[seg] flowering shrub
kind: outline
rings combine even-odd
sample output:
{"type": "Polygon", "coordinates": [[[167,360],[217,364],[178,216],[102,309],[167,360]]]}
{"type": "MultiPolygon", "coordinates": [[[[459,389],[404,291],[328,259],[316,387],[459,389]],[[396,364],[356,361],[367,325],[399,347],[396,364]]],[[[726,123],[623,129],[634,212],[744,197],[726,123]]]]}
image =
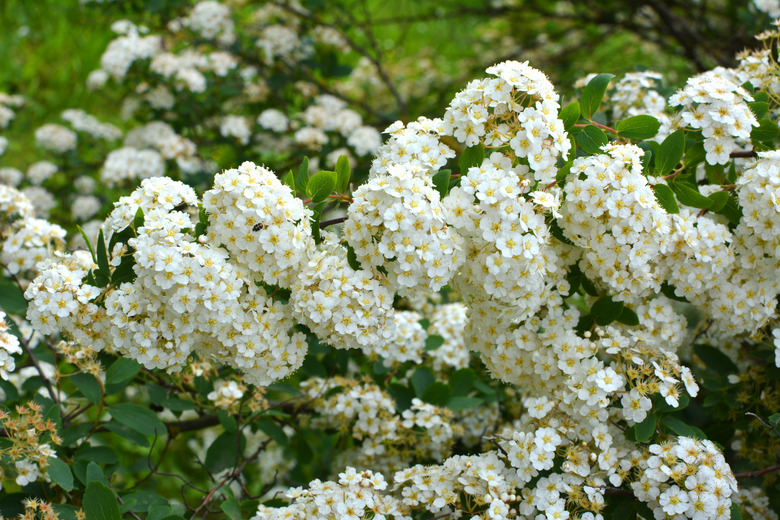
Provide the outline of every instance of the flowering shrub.
{"type": "MultiPolygon", "coordinates": [[[[356,43],[295,1],[244,9],[208,0],[178,11],[161,33],[122,20],[88,85],[126,90],[123,112],[133,118],[124,131],[75,109],[34,132],[44,157],[26,170],[0,169],[0,349],[2,513],[27,518],[244,518],[543,519],[548,520],[777,518],[772,488],[777,472],[780,375],[780,219],[775,43],[778,31],[761,34],[766,49],[741,54],[738,67],[704,72],[667,97],[656,72],[591,75],[567,104],[545,74],[527,62],[501,61],[465,85],[436,116],[393,122],[371,117],[350,94],[363,77],[319,74],[338,66],[337,52],[355,51],[356,43]],[[311,77],[295,84],[293,73],[311,77]]],[[[9,124],[21,100],[0,95],[0,118],[9,124]]]]}

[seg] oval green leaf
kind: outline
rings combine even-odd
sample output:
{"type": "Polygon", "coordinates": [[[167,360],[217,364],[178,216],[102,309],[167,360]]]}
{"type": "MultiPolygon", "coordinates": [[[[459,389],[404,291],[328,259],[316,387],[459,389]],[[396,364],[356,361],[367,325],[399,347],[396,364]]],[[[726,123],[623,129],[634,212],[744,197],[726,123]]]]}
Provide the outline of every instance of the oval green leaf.
{"type": "Polygon", "coordinates": [[[660,127],[660,123],[655,117],[648,115],[637,115],[625,119],[619,122],[617,126],[618,133],[623,137],[629,139],[644,140],[652,138],[657,134],[660,127]]]}
{"type": "Polygon", "coordinates": [[[335,190],[337,183],[337,173],[330,171],[321,171],[313,175],[309,181],[306,190],[307,195],[311,198],[313,203],[319,203],[325,200],[335,190]]]}
{"type": "Polygon", "coordinates": [[[586,119],[590,120],[592,116],[598,109],[602,101],[608,85],[611,79],[616,77],[612,74],[603,73],[593,77],[583,91],[580,104],[582,114],[586,119]]]}

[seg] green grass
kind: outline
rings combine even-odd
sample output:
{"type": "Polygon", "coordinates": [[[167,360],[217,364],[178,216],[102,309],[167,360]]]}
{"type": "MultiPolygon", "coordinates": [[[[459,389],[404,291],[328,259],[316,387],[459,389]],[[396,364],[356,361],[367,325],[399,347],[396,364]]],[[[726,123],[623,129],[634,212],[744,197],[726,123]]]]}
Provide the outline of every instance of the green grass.
{"type": "Polygon", "coordinates": [[[60,122],[60,113],[67,108],[81,108],[102,119],[116,120],[116,108],[106,103],[103,95],[97,96],[86,89],[85,79],[89,72],[99,67],[100,57],[107,44],[114,36],[110,29],[110,20],[97,9],[80,6],[77,0],[5,0],[0,6],[0,54],[4,59],[0,72],[0,92],[23,95],[27,103],[17,113],[9,128],[1,133],[10,140],[8,149],[0,159],[0,166],[25,167],[39,158],[31,141],[35,128],[48,122],[60,122]]]}

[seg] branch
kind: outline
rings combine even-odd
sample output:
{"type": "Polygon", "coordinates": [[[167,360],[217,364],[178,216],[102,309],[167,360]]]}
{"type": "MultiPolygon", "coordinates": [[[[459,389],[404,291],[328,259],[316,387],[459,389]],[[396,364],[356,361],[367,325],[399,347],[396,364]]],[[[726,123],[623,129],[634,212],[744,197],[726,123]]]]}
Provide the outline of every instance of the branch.
{"type": "Polygon", "coordinates": [[[750,472],[740,473],[735,473],[734,477],[738,479],[754,479],[766,474],[774,472],[780,470],[780,463],[772,466],[758,470],[750,472]]]}
{"type": "Polygon", "coordinates": [[[299,10],[281,1],[275,1],[275,5],[303,19],[308,20],[318,25],[336,30],[350,47],[355,51],[369,60],[376,69],[381,79],[390,91],[396,101],[399,112],[403,118],[408,118],[408,107],[388,75],[376,57],[372,55],[369,51],[360,45],[341,31],[339,26],[334,24],[328,23],[308,13],[299,10]]]}

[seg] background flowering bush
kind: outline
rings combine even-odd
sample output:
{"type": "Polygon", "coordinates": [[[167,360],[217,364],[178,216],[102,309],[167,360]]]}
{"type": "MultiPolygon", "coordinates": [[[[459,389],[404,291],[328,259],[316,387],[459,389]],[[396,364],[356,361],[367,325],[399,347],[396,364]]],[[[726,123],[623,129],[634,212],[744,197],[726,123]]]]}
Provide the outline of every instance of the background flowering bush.
{"type": "MultiPolygon", "coordinates": [[[[772,1],[734,8],[742,29],[759,33],[738,56],[725,41],[710,51],[694,44],[687,53],[689,70],[605,72],[552,63],[553,81],[527,35],[502,38],[501,27],[525,15],[513,1],[447,6],[452,17],[481,20],[461,67],[434,57],[389,52],[377,41],[384,23],[403,30],[404,15],[374,23],[372,4],[327,6],[325,2],[86,2],[81,12],[114,18],[96,68],[80,81],[105,103],[102,119],[74,105],[15,135],[14,120],[35,104],[23,91],[0,94],[0,226],[0,477],[0,511],[5,517],[115,519],[240,518],[549,519],[777,519],[780,352],[780,200],[777,29],[769,22],[780,10],[772,1]]],[[[617,17],[630,15],[639,49],[672,49],[686,40],[672,30],[686,14],[657,1],[640,12],[613,7],[617,17]]],[[[597,22],[601,7],[554,2],[529,8],[528,33],[541,40],[572,23],[584,29],[597,22]],[[543,34],[538,25],[552,15],[561,19],[543,34]]]]}

